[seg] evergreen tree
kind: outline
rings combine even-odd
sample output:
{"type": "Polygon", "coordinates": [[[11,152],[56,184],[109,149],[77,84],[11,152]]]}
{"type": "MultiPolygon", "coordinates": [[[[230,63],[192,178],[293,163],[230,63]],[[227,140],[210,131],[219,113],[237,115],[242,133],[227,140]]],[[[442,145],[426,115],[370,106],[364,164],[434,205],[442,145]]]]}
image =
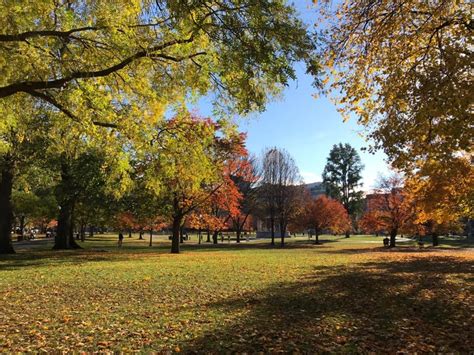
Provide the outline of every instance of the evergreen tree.
{"type": "MultiPolygon", "coordinates": [[[[359,189],[362,185],[361,180],[362,179],[361,172],[364,167],[358,153],[353,147],[348,144],[339,143],[338,145],[334,145],[330,152],[326,165],[323,172],[323,182],[325,186],[327,195],[341,202],[351,217],[353,223],[361,209],[362,193],[359,189]]],[[[349,237],[349,231],[346,231],[346,237],[349,237]]]]}

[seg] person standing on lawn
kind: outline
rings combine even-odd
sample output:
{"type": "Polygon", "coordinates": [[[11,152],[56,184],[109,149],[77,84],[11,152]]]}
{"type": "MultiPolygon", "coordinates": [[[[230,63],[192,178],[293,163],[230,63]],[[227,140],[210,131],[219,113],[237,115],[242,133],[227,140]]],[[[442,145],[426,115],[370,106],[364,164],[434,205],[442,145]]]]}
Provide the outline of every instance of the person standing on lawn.
{"type": "Polygon", "coordinates": [[[118,246],[119,248],[122,247],[124,237],[121,231],[118,236],[118,246]]]}

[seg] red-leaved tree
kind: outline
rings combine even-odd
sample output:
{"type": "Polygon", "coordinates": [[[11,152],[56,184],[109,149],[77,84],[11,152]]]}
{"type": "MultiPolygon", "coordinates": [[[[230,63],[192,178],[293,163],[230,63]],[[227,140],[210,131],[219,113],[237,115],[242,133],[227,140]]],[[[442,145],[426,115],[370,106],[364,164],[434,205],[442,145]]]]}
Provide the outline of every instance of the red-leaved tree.
{"type": "Polygon", "coordinates": [[[329,198],[324,195],[322,195],[308,203],[306,213],[306,222],[308,227],[314,230],[315,234],[315,244],[319,243],[319,235],[323,233],[323,231],[329,231],[335,233],[341,233],[347,230],[351,225],[351,221],[347,212],[343,205],[339,201],[329,198]]]}
{"type": "Polygon", "coordinates": [[[361,220],[360,224],[363,229],[370,232],[379,231],[385,231],[389,233],[390,237],[390,247],[395,247],[396,237],[399,231],[409,226],[414,215],[412,205],[409,200],[407,195],[404,190],[402,177],[398,175],[394,175],[387,177],[382,177],[378,183],[375,193],[367,196],[367,209],[361,220]]]}

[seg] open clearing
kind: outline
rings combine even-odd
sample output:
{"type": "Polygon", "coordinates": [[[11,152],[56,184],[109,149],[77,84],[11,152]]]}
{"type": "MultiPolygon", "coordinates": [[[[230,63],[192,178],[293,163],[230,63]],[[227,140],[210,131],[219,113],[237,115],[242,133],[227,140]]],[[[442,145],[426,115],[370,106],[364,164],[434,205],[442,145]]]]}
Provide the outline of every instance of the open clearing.
{"type": "Polygon", "coordinates": [[[462,248],[451,242],[436,249],[426,248],[420,251],[408,244],[391,250],[381,248],[381,239],[369,236],[345,238],[323,236],[321,245],[313,245],[303,238],[291,239],[285,249],[269,247],[267,240],[240,244],[197,245],[187,241],[180,255],[169,255],[169,243],[162,238],[150,249],[147,241],[125,238],[123,249],[116,248],[116,236],[98,236],[83,244],[85,250],[60,252],[50,250],[47,244],[31,249],[21,249],[17,254],[0,259],[0,351],[63,350],[91,351],[99,349],[106,351],[122,350],[210,352],[235,351],[240,352],[315,351],[366,352],[418,351],[467,352],[474,349],[473,328],[473,286],[474,254],[472,249],[462,248]]]}

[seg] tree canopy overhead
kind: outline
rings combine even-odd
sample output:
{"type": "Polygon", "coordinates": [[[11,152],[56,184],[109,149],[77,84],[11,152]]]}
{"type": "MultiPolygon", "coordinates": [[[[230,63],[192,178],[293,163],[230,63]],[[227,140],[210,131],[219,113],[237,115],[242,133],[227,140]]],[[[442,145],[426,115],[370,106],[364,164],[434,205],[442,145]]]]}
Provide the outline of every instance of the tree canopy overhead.
{"type": "Polygon", "coordinates": [[[343,92],[337,99],[344,114],[355,113],[359,118],[359,122],[370,128],[370,137],[387,153],[395,167],[408,170],[418,166],[428,159],[450,162],[459,151],[472,152],[474,130],[472,112],[474,93],[472,85],[473,39],[472,4],[468,1],[447,0],[425,1],[410,0],[406,1],[375,0],[371,1],[344,1],[335,9],[331,6],[322,6],[323,13],[331,18],[328,33],[324,63],[331,68],[328,79],[334,92],[343,92]]]}
{"type": "Polygon", "coordinates": [[[171,105],[195,95],[215,93],[215,101],[223,109],[241,113],[263,109],[268,98],[276,93],[294,77],[293,62],[303,60],[307,62],[309,70],[316,72],[318,68],[312,55],[313,43],[301,21],[296,17],[294,9],[283,1],[237,0],[193,1],[136,0],[106,1],[45,1],[36,2],[20,1],[2,3],[0,25],[3,29],[0,34],[0,97],[4,98],[23,93],[47,103],[72,118],[105,126],[125,125],[124,120],[118,121],[114,114],[137,115],[141,121],[144,108],[150,107],[163,113],[171,105]]]}

